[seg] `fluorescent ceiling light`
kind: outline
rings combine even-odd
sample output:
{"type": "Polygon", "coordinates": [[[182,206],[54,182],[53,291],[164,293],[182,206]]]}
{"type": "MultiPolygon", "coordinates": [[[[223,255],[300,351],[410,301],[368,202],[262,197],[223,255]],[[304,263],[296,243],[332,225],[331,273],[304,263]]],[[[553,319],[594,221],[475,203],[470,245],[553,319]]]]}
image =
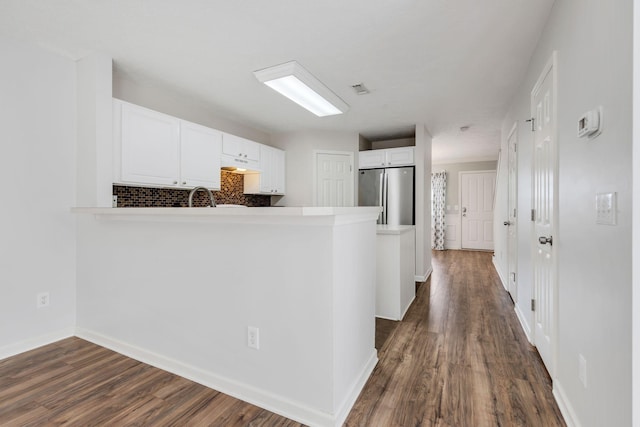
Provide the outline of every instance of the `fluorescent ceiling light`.
{"type": "Polygon", "coordinates": [[[308,110],[320,117],[345,113],[349,109],[348,105],[321,82],[312,75],[295,61],[294,61],[253,72],[258,80],[308,110]]]}

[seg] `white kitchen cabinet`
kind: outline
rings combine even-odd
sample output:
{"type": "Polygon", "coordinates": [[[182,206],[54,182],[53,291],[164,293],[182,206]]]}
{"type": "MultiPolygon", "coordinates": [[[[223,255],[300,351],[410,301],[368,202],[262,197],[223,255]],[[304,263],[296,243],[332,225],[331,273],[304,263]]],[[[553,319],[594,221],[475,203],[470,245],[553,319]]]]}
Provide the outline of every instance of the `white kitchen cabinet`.
{"type": "Polygon", "coordinates": [[[221,185],[220,178],[222,137],[222,133],[216,130],[185,121],[181,121],[180,156],[180,186],[192,188],[198,186],[202,186],[213,189],[220,189],[221,185]]]}
{"type": "Polygon", "coordinates": [[[114,129],[114,137],[120,140],[115,142],[120,149],[120,175],[115,177],[117,182],[142,184],[151,184],[163,186],[174,186],[178,184],[178,169],[180,126],[180,120],[173,117],[127,103],[118,102],[114,104],[118,118],[115,122],[120,125],[120,129],[114,129]]]}
{"type": "Polygon", "coordinates": [[[260,154],[260,144],[256,142],[240,137],[231,134],[223,133],[222,146],[222,166],[242,168],[250,170],[259,170],[260,154]]]}
{"type": "Polygon", "coordinates": [[[414,147],[400,147],[396,148],[362,151],[359,152],[359,169],[364,169],[388,167],[401,166],[409,166],[414,165],[414,147]]]}
{"type": "Polygon", "coordinates": [[[244,194],[262,194],[281,195],[285,194],[285,151],[276,148],[260,144],[260,173],[245,174],[244,179],[244,194]]]}
{"type": "Polygon", "coordinates": [[[377,225],[376,242],[376,317],[394,320],[402,320],[404,316],[415,297],[415,226],[397,226],[377,225]]]}
{"type": "Polygon", "coordinates": [[[114,182],[129,185],[144,185],[169,188],[192,188],[196,186],[203,186],[213,189],[220,189],[220,178],[222,133],[216,130],[178,119],[174,117],[114,99],[114,182]]]}

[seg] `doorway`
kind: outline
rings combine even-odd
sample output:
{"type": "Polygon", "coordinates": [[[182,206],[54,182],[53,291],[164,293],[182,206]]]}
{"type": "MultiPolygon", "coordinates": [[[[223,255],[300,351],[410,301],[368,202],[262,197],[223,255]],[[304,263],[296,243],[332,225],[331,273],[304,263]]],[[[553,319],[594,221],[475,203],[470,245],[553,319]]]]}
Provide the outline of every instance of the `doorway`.
{"type": "Polygon", "coordinates": [[[507,289],[513,301],[517,301],[517,147],[518,127],[515,123],[507,139],[508,149],[508,184],[507,205],[508,211],[507,220],[504,224],[507,228],[507,251],[508,281],[507,289]]]}
{"type": "Polygon", "coordinates": [[[315,159],[314,164],[315,171],[314,176],[314,196],[315,206],[326,206],[337,207],[354,206],[354,156],[352,152],[323,151],[315,151],[314,154],[315,159]]]}
{"type": "Polygon", "coordinates": [[[493,222],[494,196],[496,180],[496,171],[488,171],[460,172],[460,181],[461,233],[461,243],[462,249],[483,250],[494,250],[493,233],[493,222]]]}

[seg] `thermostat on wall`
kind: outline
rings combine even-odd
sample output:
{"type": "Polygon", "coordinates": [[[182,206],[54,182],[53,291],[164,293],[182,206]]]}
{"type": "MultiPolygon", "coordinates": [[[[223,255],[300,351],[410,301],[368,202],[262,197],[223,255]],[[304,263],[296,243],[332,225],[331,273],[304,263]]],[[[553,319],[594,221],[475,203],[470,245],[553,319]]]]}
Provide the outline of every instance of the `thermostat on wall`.
{"type": "Polygon", "coordinates": [[[590,138],[594,138],[601,133],[602,125],[602,107],[599,107],[586,113],[579,119],[578,123],[578,127],[577,136],[582,137],[586,136],[590,138]]]}

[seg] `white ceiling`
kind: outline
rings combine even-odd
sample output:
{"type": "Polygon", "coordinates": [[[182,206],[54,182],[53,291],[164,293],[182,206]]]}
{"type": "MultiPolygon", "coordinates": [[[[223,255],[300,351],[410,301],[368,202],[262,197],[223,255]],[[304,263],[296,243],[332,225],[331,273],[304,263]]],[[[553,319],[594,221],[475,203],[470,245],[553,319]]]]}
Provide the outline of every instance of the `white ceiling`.
{"type": "Polygon", "coordinates": [[[434,137],[434,162],[497,158],[501,123],[511,98],[522,78],[554,0],[317,0],[0,0],[0,34],[32,42],[75,59],[97,50],[112,55],[116,71],[137,82],[166,87],[197,99],[227,118],[269,133],[312,130],[354,131],[375,140],[406,136],[417,123],[424,123],[434,137]],[[345,115],[317,118],[258,82],[251,72],[292,60],[298,61],[351,106],[345,115]],[[372,93],[358,97],[350,86],[362,82],[372,93]],[[468,125],[470,129],[464,133],[458,128],[468,125]]]}

